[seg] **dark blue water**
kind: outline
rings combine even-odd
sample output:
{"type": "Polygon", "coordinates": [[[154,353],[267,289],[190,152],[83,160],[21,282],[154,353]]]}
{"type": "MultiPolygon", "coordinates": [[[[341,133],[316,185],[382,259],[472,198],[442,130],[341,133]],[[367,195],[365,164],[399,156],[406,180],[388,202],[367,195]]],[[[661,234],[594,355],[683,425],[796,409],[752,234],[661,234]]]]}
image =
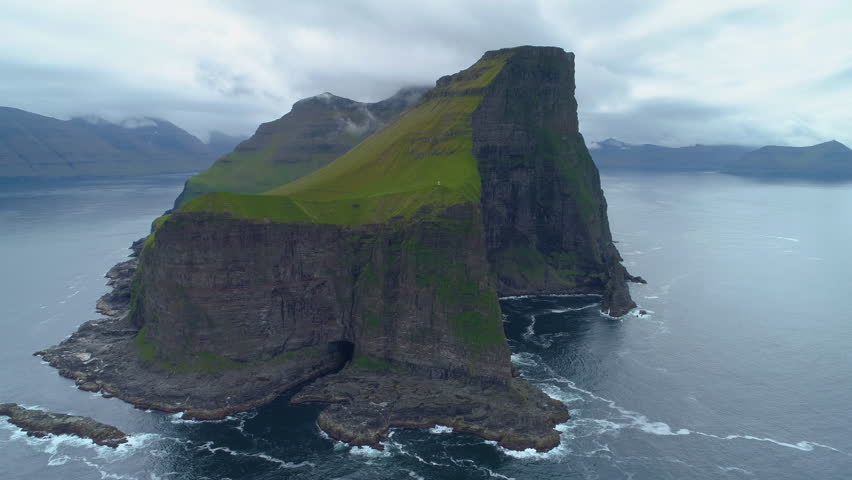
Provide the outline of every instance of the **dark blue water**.
{"type": "Polygon", "coordinates": [[[318,406],[290,406],[285,397],[261,409],[218,422],[186,422],[175,416],[136,410],[118,400],[80,391],[30,353],[61,340],[83,321],[94,318],[93,303],[105,290],[103,272],[126,255],[128,243],[146,233],[151,220],[169,206],[180,189],[183,177],[161,177],[130,181],[0,186],[0,400],[90,416],[133,433],[130,444],[113,450],[68,436],[34,440],[0,419],[0,479],[316,479],[483,478],[702,479],[846,479],[852,471],[852,319],[852,185],[766,184],[717,175],[649,176],[620,174],[603,176],[613,231],[630,272],[644,276],[650,284],[632,287],[633,296],[650,314],[610,320],[597,312],[595,296],[504,299],[503,306],[514,361],[531,382],[568,404],[574,419],[561,426],[563,445],[548,454],[507,452],[475,437],[444,431],[394,431],[383,452],[351,448],[322,436],[315,424],[318,406]]]}

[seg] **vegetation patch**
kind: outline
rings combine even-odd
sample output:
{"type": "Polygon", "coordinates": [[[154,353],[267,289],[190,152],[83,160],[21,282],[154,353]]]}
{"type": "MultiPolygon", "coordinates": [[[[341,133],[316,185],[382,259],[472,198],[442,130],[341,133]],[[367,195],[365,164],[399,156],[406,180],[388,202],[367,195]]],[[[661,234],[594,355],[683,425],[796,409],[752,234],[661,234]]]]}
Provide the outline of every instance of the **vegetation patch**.
{"type": "Polygon", "coordinates": [[[357,355],[352,361],[352,367],[370,370],[390,370],[390,364],[383,360],[373,358],[368,356],[362,355],[357,355]]]}
{"type": "Polygon", "coordinates": [[[265,195],[251,195],[226,192],[215,192],[206,194],[196,198],[183,205],[179,210],[183,212],[213,212],[230,214],[233,218],[277,222],[304,223],[310,223],[314,220],[295,202],[290,197],[265,195]]]}
{"type": "MultiPolygon", "coordinates": [[[[396,217],[411,218],[429,206],[435,215],[447,206],[468,202],[479,203],[481,184],[476,160],[473,155],[471,116],[481,102],[481,95],[469,93],[488,85],[504,66],[510,52],[479,62],[458,76],[454,82],[435,90],[430,98],[408,111],[328,165],[290,183],[283,182],[261,195],[207,193],[184,203],[179,210],[231,213],[234,217],[279,222],[309,222],[329,224],[362,224],[381,223],[396,217]]],[[[211,188],[235,188],[229,184],[240,184],[243,165],[250,170],[265,163],[253,157],[241,158],[235,153],[225,157],[207,171],[189,181],[188,188],[203,183],[211,188]]],[[[257,172],[253,171],[244,178],[256,178],[257,172]]],[[[269,155],[264,151],[245,155],[269,155]]],[[[278,177],[269,173],[269,179],[278,177]]]]}
{"type": "Polygon", "coordinates": [[[505,339],[496,292],[492,289],[484,289],[477,292],[470,305],[470,310],[465,310],[460,314],[450,317],[449,321],[454,333],[462,339],[467,349],[474,352],[481,352],[502,345],[505,339]]]}

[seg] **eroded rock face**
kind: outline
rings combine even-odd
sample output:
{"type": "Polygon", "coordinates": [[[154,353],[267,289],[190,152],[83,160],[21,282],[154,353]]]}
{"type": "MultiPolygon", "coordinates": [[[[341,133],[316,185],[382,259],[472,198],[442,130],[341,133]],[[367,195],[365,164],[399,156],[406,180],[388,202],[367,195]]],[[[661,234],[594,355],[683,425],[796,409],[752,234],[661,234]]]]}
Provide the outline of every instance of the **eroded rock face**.
{"type": "Polygon", "coordinates": [[[215,355],[239,363],[271,361],[287,352],[348,342],[357,356],[409,369],[433,378],[469,377],[503,381],[510,376],[509,350],[502,332],[496,294],[490,284],[478,208],[463,204],[445,211],[439,220],[413,223],[402,221],[379,225],[349,226],[302,224],[256,223],[215,216],[176,213],[156,234],[156,246],[146,249],[138,281],[145,288],[133,317],[161,357],[180,364],[195,355],[215,355]],[[480,320],[487,316],[489,330],[470,331],[480,320]]]}
{"type": "Polygon", "coordinates": [[[98,422],[88,417],[77,416],[24,408],[12,403],[0,404],[0,416],[8,416],[10,422],[25,431],[28,435],[36,437],[45,437],[49,435],[73,435],[90,439],[96,444],[115,448],[122,444],[127,442],[127,435],[115,427],[98,422]]]}
{"type": "Polygon", "coordinates": [[[635,306],[627,290],[621,258],[612,242],[606,211],[606,204],[597,171],[578,129],[577,104],[574,95],[574,55],[557,48],[521,47],[487,88],[481,104],[473,116],[474,149],[482,179],[482,205],[489,261],[496,276],[498,292],[502,295],[564,293],[603,293],[603,310],[614,316],[623,315],[635,306]]]}

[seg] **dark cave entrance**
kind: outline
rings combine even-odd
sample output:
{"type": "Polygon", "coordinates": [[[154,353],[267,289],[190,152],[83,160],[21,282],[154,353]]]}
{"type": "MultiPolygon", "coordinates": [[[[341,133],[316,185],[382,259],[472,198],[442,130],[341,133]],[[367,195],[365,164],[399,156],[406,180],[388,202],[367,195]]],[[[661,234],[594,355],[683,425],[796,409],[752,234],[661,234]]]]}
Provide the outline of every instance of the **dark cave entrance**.
{"type": "Polygon", "coordinates": [[[354,343],[342,340],[338,341],[329,342],[328,347],[328,351],[342,366],[352,360],[354,352],[354,343]]]}

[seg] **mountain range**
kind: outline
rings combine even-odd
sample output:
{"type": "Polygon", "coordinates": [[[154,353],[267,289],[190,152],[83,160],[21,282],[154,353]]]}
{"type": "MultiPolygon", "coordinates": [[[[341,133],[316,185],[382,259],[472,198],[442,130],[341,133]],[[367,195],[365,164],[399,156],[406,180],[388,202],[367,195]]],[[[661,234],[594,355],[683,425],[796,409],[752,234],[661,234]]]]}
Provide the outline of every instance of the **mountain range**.
{"type": "Polygon", "coordinates": [[[0,178],[127,176],[163,173],[191,172],[205,169],[224,152],[231,150],[242,139],[218,134],[211,135],[211,143],[207,144],[170,122],[158,118],[144,117],[127,119],[119,123],[110,122],[98,117],[90,116],[61,120],[9,107],[0,107],[0,178]]]}
{"type": "Polygon", "coordinates": [[[733,175],[762,178],[779,178],[821,180],[827,181],[852,179],[852,151],[840,142],[832,141],[806,147],[766,146],[759,148],[734,145],[699,145],[680,147],[669,147],[650,144],[630,144],[610,138],[593,145],[590,151],[598,167],[602,169],[624,169],[651,172],[682,172],[715,171],[733,175]]]}

